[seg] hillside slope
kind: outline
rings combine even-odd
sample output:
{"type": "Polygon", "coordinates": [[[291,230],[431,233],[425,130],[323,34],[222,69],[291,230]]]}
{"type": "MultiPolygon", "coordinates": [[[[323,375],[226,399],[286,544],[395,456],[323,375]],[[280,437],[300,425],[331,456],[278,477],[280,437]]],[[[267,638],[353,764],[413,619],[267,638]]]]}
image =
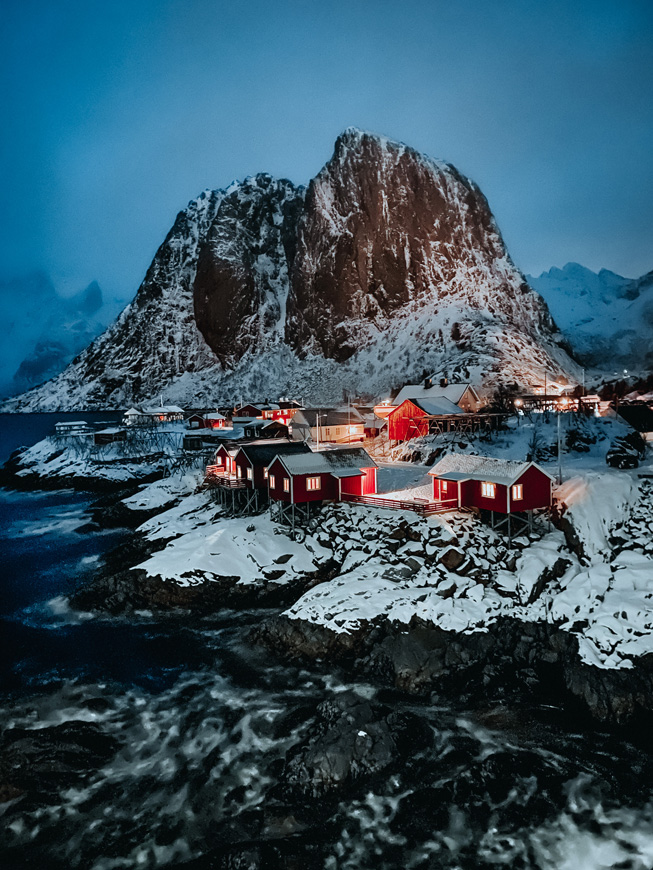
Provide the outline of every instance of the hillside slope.
{"type": "Polygon", "coordinates": [[[561,269],[553,268],[537,277],[528,276],[530,283],[545,299],[558,325],[577,355],[584,363],[612,372],[615,366],[636,370],[653,370],[653,271],[637,279],[628,279],[604,269],[596,273],[576,263],[568,263],[561,269]]]}

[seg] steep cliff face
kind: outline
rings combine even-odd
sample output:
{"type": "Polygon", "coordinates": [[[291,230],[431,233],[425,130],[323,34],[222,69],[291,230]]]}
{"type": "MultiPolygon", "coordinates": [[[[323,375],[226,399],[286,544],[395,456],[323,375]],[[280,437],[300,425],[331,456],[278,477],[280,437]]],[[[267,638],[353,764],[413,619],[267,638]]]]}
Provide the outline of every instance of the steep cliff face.
{"type": "Polygon", "coordinates": [[[295,254],[297,221],[303,204],[303,188],[297,189],[288,181],[260,174],[227,191],[205,240],[200,249],[193,293],[195,318],[198,328],[224,368],[231,368],[249,351],[268,349],[279,342],[283,337],[290,271],[295,254]]]}
{"type": "Polygon", "coordinates": [[[486,200],[480,190],[453,167],[430,159],[403,145],[351,129],[337,139],[333,158],[310,184],[299,226],[298,250],[292,275],[292,289],[286,335],[289,343],[301,354],[315,352],[339,360],[348,359],[388,326],[397,311],[429,307],[434,314],[456,300],[463,301],[471,313],[502,314],[527,330],[552,327],[545,305],[529,288],[510,260],[486,200]]]}
{"type": "Polygon", "coordinates": [[[221,191],[206,192],[181,212],[157,254],[135,298],[115,323],[55,380],[5,405],[7,410],[124,406],[161,394],[178,404],[201,405],[243,396],[272,396],[288,392],[314,402],[336,402],[344,389],[378,395],[427,369],[492,385],[500,381],[540,381],[543,371],[573,374],[574,364],[558,345],[555,326],[542,299],[532,291],[510,259],[486,200],[478,188],[450,165],[434,161],[399,143],[349,128],[336,142],[335,154],[306,190],[261,174],[221,191]]]}

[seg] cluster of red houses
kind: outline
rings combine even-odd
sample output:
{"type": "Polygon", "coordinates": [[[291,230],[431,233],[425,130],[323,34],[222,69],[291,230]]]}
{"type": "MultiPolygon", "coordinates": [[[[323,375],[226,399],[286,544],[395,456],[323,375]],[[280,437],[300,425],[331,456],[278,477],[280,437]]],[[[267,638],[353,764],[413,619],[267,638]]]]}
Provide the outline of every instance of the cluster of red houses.
{"type": "Polygon", "coordinates": [[[223,503],[229,498],[234,507],[240,494],[239,506],[245,510],[258,509],[269,502],[279,504],[282,514],[285,507],[293,507],[300,506],[307,508],[314,502],[358,501],[373,506],[411,509],[427,514],[462,508],[479,509],[506,516],[531,512],[551,505],[553,476],[534,463],[510,461],[465,454],[451,454],[442,458],[429,472],[433,480],[432,500],[416,499],[412,504],[404,499],[393,503],[391,492],[378,496],[377,483],[378,465],[361,446],[312,451],[306,443],[286,441],[277,443],[253,443],[240,446],[221,445],[216,452],[214,464],[207,468],[207,482],[216,488],[223,503]]]}

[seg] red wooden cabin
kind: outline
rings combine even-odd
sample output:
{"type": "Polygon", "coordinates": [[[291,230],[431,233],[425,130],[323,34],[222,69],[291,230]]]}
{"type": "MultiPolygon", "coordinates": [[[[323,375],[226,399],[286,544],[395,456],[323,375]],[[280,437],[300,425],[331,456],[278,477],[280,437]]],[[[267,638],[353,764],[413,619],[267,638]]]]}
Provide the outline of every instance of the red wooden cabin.
{"type": "Polygon", "coordinates": [[[345,448],[298,455],[278,455],[269,467],[268,472],[269,495],[272,499],[293,504],[303,504],[316,501],[342,501],[343,494],[364,495],[376,493],[376,464],[363,448],[345,448]]]}
{"type": "Polygon", "coordinates": [[[433,496],[435,501],[451,503],[460,507],[476,508],[504,514],[535,510],[551,506],[553,477],[533,462],[520,462],[462,454],[449,454],[441,459],[429,472],[433,479],[433,496]]]}
{"type": "Polygon", "coordinates": [[[275,457],[280,456],[311,454],[310,448],[304,442],[294,442],[282,441],[262,444],[250,444],[240,447],[234,457],[235,473],[237,477],[244,480],[248,488],[268,489],[268,469],[275,457]]]}
{"type": "Polygon", "coordinates": [[[429,399],[407,399],[391,411],[387,418],[388,430],[388,437],[390,441],[404,441],[429,434],[429,421],[435,417],[445,418],[466,413],[462,409],[449,400],[443,397],[429,399]]]}

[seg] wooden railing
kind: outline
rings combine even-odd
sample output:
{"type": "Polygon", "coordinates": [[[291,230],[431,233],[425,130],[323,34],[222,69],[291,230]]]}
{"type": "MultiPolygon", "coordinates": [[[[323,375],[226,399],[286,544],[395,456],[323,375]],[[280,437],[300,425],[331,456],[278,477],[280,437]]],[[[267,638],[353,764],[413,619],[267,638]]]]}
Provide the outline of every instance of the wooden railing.
{"type": "Polygon", "coordinates": [[[210,486],[217,486],[232,489],[238,489],[247,487],[247,482],[244,478],[240,478],[226,473],[223,466],[207,466],[206,471],[205,482],[210,486]]]}
{"type": "Polygon", "coordinates": [[[430,501],[424,500],[416,501],[400,500],[385,498],[380,495],[368,495],[360,496],[347,493],[343,493],[341,498],[345,501],[387,509],[412,511],[424,516],[456,509],[458,505],[456,499],[452,499],[445,501],[430,501]]]}

